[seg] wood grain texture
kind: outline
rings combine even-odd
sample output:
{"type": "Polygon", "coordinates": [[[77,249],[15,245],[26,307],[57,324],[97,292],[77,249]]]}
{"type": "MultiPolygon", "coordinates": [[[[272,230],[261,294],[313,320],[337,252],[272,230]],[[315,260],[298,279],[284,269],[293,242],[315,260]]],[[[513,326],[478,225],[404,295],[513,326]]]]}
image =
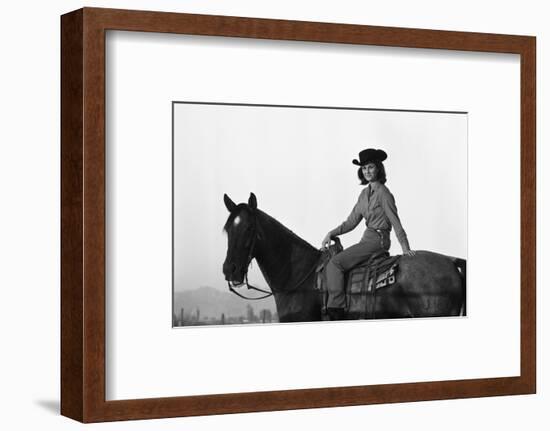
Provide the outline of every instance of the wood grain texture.
{"type": "Polygon", "coordinates": [[[84,159],[83,174],[84,199],[83,203],[84,225],[83,237],[85,245],[83,257],[84,271],[84,346],[86,366],[84,370],[84,421],[88,422],[93,412],[100,411],[105,402],[105,44],[104,29],[95,21],[89,17],[85,8],[84,13],[84,76],[83,105],[84,113],[83,136],[83,155],[84,159]]]}
{"type": "Polygon", "coordinates": [[[84,422],[154,418],[369,404],[534,393],[536,388],[535,299],[536,211],[535,182],[535,41],[533,37],[350,25],[261,19],[87,8],[62,16],[62,341],[62,414],[84,422]],[[105,401],[105,30],[121,30],[333,43],[505,53],[515,53],[521,56],[521,326],[521,376],[500,378],[277,391],[114,401],[105,401]]]}
{"type": "Polygon", "coordinates": [[[526,37],[496,34],[400,28],[345,24],[339,24],[283,20],[188,14],[93,8],[84,8],[86,15],[96,21],[106,29],[167,33],[269,39],[384,46],[441,49],[509,53],[521,53],[526,37]]]}
{"type": "Polygon", "coordinates": [[[83,201],[82,179],[83,167],[82,153],[83,83],[83,14],[81,10],[62,16],[61,43],[61,187],[61,413],[76,420],[83,421],[84,362],[83,339],[83,315],[84,309],[82,276],[83,272],[82,260],[84,243],[82,239],[83,223],[82,211],[83,201]]]}
{"type": "Polygon", "coordinates": [[[521,215],[521,372],[522,382],[527,393],[536,393],[536,387],[536,40],[532,38],[525,42],[524,50],[521,56],[521,215]]]}

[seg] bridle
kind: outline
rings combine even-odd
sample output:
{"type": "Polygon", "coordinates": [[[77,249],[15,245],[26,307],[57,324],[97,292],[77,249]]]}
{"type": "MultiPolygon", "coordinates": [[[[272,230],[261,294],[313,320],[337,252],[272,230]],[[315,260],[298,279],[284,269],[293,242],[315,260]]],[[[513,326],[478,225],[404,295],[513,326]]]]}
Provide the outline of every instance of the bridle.
{"type": "Polygon", "coordinates": [[[262,289],[252,285],[248,281],[248,269],[254,257],[254,252],[257,240],[259,236],[258,229],[258,224],[257,219],[258,218],[254,217],[255,225],[252,242],[248,253],[246,269],[244,276],[246,286],[248,290],[254,290],[265,294],[264,296],[256,297],[248,297],[241,294],[234,289],[229,280],[227,281],[228,285],[230,291],[240,297],[247,300],[259,300],[267,298],[273,295],[273,292],[262,289]]]}
{"type": "MultiPolygon", "coordinates": [[[[248,255],[247,260],[246,270],[244,276],[245,282],[242,284],[246,284],[248,290],[255,290],[263,293],[266,295],[259,297],[247,297],[241,294],[235,290],[229,281],[227,281],[229,289],[231,292],[244,299],[251,300],[259,300],[267,298],[273,295],[273,291],[267,291],[252,285],[248,281],[248,269],[254,257],[254,253],[256,245],[257,240],[259,237],[257,216],[254,213],[254,230],[252,242],[248,255]]],[[[294,291],[300,287],[309,277],[315,270],[317,266],[316,262],[304,277],[291,289],[287,291],[289,292],[294,291]]]]}

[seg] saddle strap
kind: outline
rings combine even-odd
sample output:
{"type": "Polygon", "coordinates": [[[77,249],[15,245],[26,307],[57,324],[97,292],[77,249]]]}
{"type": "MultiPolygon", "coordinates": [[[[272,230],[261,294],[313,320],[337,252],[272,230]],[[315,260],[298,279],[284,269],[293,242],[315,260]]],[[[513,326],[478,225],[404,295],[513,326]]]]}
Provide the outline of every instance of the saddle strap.
{"type": "Polygon", "coordinates": [[[369,304],[370,300],[371,300],[367,286],[368,282],[371,272],[370,268],[363,272],[363,278],[361,284],[361,296],[365,296],[365,308],[363,312],[361,317],[364,319],[368,317],[369,304]]]}
{"type": "Polygon", "coordinates": [[[376,280],[378,275],[376,269],[369,269],[366,273],[367,275],[364,284],[366,287],[366,291],[365,295],[366,299],[365,304],[365,319],[375,319],[376,292],[375,283],[368,281],[371,280],[376,280]]]}

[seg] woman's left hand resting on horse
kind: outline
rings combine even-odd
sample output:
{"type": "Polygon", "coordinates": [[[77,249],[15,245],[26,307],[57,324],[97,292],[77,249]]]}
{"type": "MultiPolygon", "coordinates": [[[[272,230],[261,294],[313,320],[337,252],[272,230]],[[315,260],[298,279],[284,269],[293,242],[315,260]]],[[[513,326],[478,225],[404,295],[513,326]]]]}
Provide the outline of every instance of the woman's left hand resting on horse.
{"type": "Polygon", "coordinates": [[[403,255],[408,256],[414,256],[416,253],[416,251],[412,250],[407,250],[403,252],[403,255]]]}

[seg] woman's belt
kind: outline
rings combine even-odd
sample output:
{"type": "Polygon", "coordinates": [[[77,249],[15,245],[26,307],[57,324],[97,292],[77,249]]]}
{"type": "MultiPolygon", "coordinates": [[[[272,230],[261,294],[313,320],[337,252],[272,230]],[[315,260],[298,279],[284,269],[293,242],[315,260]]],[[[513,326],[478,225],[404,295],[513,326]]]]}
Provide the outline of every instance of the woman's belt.
{"type": "Polygon", "coordinates": [[[388,234],[390,233],[390,229],[379,229],[367,226],[367,230],[377,232],[379,234],[388,234]]]}
{"type": "Polygon", "coordinates": [[[384,248],[384,237],[389,238],[390,230],[388,229],[378,229],[370,227],[367,227],[367,231],[369,231],[376,232],[379,237],[380,243],[380,247],[383,248],[384,248]]]}

